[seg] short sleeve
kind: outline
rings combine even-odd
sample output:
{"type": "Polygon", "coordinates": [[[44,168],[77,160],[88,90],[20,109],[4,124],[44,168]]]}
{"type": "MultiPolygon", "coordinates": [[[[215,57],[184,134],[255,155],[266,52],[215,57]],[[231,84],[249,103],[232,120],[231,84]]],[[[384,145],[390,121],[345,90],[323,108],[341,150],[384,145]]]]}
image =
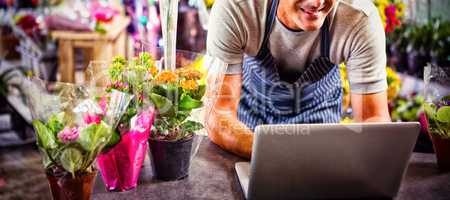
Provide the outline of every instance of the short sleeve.
{"type": "Polygon", "coordinates": [[[207,51],[208,55],[219,58],[220,59],[228,64],[235,64],[242,63],[243,57],[243,48],[245,45],[245,36],[244,29],[242,25],[241,19],[239,19],[238,9],[235,9],[234,1],[230,0],[216,0],[213,7],[211,12],[208,26],[207,43],[207,51]]]}
{"type": "Polygon", "coordinates": [[[351,91],[352,93],[361,94],[368,94],[381,92],[387,90],[386,71],[386,56],[385,35],[381,20],[377,12],[372,12],[370,15],[363,17],[359,23],[357,23],[350,36],[351,37],[350,54],[346,62],[347,68],[351,91]]]}

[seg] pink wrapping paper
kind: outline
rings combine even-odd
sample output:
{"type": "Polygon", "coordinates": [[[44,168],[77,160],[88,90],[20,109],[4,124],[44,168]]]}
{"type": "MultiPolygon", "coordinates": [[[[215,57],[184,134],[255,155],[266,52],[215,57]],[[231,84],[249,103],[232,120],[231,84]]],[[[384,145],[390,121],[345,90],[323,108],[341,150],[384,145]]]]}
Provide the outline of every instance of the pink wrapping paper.
{"type": "Polygon", "coordinates": [[[149,137],[150,131],[154,118],[153,108],[152,110],[141,112],[136,119],[131,121],[131,129],[126,133],[121,135],[121,139],[120,142],[107,152],[100,154],[97,158],[98,165],[104,182],[108,190],[113,191],[124,191],[136,188],[139,175],[146,153],[148,146],[147,141],[149,137]]]}

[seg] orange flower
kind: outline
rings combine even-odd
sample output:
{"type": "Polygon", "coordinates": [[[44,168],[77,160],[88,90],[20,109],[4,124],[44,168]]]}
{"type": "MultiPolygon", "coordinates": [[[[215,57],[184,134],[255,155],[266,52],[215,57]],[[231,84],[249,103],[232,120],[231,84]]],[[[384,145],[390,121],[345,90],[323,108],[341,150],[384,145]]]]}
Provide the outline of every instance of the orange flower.
{"type": "Polygon", "coordinates": [[[174,83],[176,82],[178,77],[176,76],[178,75],[173,72],[169,71],[164,71],[160,73],[156,78],[156,82],[159,83],[174,83]]]}
{"type": "Polygon", "coordinates": [[[152,76],[154,76],[158,74],[158,70],[155,66],[151,66],[153,67],[150,67],[149,72],[150,72],[152,76]]]}
{"type": "Polygon", "coordinates": [[[200,71],[196,69],[191,67],[186,67],[188,68],[181,68],[176,71],[179,76],[185,78],[189,80],[200,80],[203,75],[200,71]]]}
{"type": "Polygon", "coordinates": [[[180,82],[180,86],[185,90],[196,90],[198,86],[196,81],[194,80],[183,80],[180,82]]]}

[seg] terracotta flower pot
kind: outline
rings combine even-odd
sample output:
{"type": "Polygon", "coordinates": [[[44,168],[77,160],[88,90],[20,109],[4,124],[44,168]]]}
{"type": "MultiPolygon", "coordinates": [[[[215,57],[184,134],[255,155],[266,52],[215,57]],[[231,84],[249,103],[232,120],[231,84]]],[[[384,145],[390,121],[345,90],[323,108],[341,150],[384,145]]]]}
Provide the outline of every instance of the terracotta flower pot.
{"type": "Polygon", "coordinates": [[[450,170],[450,138],[443,138],[437,135],[430,133],[430,136],[432,140],[435,153],[437,158],[437,162],[439,169],[445,172],[449,172],[450,170]]]}
{"type": "Polygon", "coordinates": [[[157,179],[164,180],[178,180],[187,177],[189,169],[190,163],[191,151],[193,140],[193,136],[184,140],[172,141],[159,140],[150,138],[149,140],[150,152],[150,156],[152,164],[153,173],[157,179]]]}
{"type": "Polygon", "coordinates": [[[68,173],[62,176],[55,176],[47,173],[47,177],[51,190],[52,196],[54,200],[89,200],[93,191],[93,187],[97,173],[95,170],[94,172],[82,175],[83,176],[78,176],[74,178],[68,173]]]}

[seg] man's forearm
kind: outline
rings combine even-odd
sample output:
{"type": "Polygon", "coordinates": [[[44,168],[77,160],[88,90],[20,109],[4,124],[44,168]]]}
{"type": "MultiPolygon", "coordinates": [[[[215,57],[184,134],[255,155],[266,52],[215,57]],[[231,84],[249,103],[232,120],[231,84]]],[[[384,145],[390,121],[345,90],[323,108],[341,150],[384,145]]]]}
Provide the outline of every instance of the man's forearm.
{"type": "Polygon", "coordinates": [[[250,158],[251,154],[252,147],[253,135],[252,131],[243,124],[235,117],[230,115],[216,114],[212,114],[207,123],[208,134],[210,139],[216,144],[222,148],[245,158],[250,158]]]}
{"type": "Polygon", "coordinates": [[[387,97],[386,92],[379,92],[381,93],[367,94],[362,95],[360,94],[351,94],[351,101],[353,112],[355,122],[390,122],[391,120],[389,113],[387,97]]]}
{"type": "MultiPolygon", "coordinates": [[[[224,149],[246,158],[250,158],[252,145],[253,132],[237,119],[237,112],[240,96],[240,91],[242,79],[240,74],[236,74],[234,75],[226,75],[223,80],[223,83],[216,97],[212,97],[216,99],[210,110],[210,114],[206,120],[207,122],[206,127],[209,136],[212,141],[224,149]]],[[[207,94],[213,94],[217,91],[212,91],[207,94]]]]}

